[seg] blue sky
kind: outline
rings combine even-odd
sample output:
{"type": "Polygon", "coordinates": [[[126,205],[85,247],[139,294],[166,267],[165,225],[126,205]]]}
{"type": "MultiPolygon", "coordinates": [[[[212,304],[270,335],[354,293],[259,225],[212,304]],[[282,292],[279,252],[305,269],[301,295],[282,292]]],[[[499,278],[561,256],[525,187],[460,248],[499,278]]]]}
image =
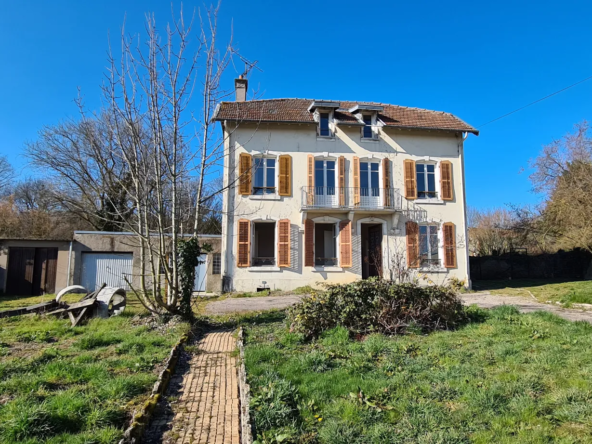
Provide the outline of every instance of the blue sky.
{"type": "MultiPolygon", "coordinates": [[[[245,57],[258,61],[263,72],[252,73],[249,86],[259,88],[264,98],[297,97],[384,102],[452,112],[474,126],[479,125],[584,78],[592,75],[591,34],[592,1],[507,1],[485,2],[464,1],[368,2],[357,1],[297,2],[224,0],[219,20],[224,39],[233,23],[235,43],[245,57]]],[[[116,40],[125,16],[129,32],[142,31],[145,12],[154,12],[160,25],[170,19],[171,4],[166,1],[126,1],[0,0],[0,154],[6,154],[22,176],[31,175],[21,151],[26,141],[34,140],[39,129],[76,115],[74,100],[79,86],[90,109],[100,106],[100,84],[105,71],[109,32],[116,40]]],[[[537,202],[528,179],[528,159],[536,156],[541,146],[566,133],[576,122],[592,118],[592,80],[481,129],[481,135],[466,141],[467,198],[470,205],[481,208],[537,202]]],[[[185,11],[203,3],[184,2],[185,11]]],[[[226,80],[230,83],[236,73],[231,69],[226,80]]]]}

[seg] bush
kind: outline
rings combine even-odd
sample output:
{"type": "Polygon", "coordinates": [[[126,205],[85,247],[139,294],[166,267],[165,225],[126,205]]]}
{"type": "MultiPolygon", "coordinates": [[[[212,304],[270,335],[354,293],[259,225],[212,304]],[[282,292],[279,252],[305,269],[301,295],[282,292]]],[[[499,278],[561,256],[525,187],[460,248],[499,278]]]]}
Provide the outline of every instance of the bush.
{"type": "Polygon", "coordinates": [[[325,291],[312,293],[289,311],[289,315],[292,331],[303,334],[307,337],[317,337],[323,332],[338,326],[344,327],[353,334],[365,334],[376,332],[387,334],[397,334],[419,330],[423,332],[440,329],[447,329],[457,326],[467,318],[460,300],[451,288],[440,286],[430,286],[422,287],[415,284],[397,284],[388,281],[369,279],[348,284],[328,285],[325,291]]]}

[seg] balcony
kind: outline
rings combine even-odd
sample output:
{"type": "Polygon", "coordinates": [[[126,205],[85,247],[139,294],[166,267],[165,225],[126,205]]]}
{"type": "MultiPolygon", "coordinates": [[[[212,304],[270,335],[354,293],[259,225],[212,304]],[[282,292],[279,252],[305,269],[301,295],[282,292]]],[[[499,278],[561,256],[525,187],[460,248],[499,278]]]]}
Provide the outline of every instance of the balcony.
{"type": "Polygon", "coordinates": [[[426,215],[426,211],[413,203],[403,198],[398,189],[390,188],[316,187],[302,187],[301,194],[301,209],[308,211],[312,210],[357,211],[385,212],[392,213],[398,211],[404,213],[410,218],[414,220],[423,220],[426,215]]]}

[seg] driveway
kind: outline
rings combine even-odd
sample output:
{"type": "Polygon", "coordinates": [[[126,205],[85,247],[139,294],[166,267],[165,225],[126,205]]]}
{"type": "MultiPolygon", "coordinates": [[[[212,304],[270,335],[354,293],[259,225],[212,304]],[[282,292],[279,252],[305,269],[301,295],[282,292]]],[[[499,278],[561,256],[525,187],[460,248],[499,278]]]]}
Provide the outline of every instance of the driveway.
{"type": "MultiPolygon", "coordinates": [[[[520,312],[527,313],[541,310],[550,312],[570,321],[584,321],[592,323],[592,312],[575,309],[566,309],[553,305],[540,303],[533,299],[514,296],[494,295],[487,292],[462,294],[461,299],[465,305],[475,304],[480,307],[488,309],[503,305],[512,305],[517,307],[520,312]]],[[[261,311],[275,309],[283,309],[292,306],[302,299],[304,295],[288,295],[284,296],[278,296],[243,298],[230,298],[208,304],[205,309],[207,315],[219,315],[233,313],[240,313],[261,311]]]]}

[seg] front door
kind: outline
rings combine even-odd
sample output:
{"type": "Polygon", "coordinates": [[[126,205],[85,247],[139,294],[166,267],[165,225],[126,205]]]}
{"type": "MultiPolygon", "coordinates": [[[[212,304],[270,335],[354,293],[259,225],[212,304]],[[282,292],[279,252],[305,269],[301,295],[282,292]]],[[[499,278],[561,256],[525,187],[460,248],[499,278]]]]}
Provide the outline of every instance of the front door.
{"type": "Polygon", "coordinates": [[[377,276],[381,276],[382,272],[382,225],[376,225],[368,228],[368,243],[369,277],[377,276]]]}

